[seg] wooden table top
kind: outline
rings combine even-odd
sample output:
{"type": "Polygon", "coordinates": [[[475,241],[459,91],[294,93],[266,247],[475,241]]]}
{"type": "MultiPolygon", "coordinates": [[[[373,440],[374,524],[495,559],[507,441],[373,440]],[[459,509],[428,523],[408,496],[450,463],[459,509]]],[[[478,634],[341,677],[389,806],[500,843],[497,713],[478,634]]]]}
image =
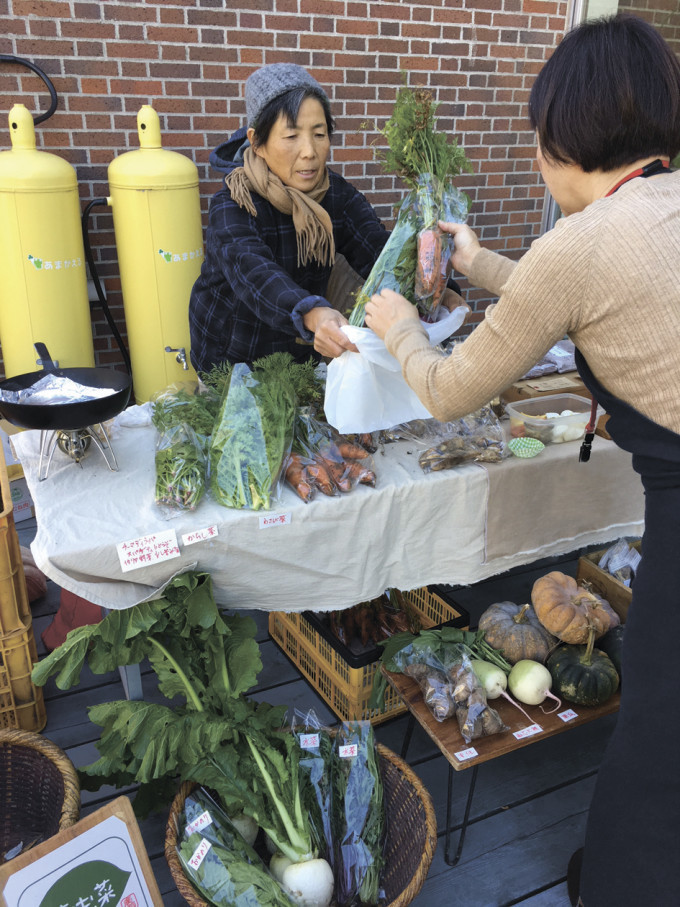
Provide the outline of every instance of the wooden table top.
{"type": "MultiPolygon", "coordinates": [[[[425,704],[420,688],[415,680],[403,674],[390,672],[381,667],[386,678],[419,723],[429,735],[455,770],[460,771],[491,760],[507,753],[619,710],[620,695],[618,691],[605,704],[595,707],[576,706],[566,702],[557,710],[548,714],[544,713],[540,706],[522,706],[534,721],[533,726],[522,713],[503,697],[490,701],[490,705],[499,713],[508,730],[491,736],[477,738],[466,744],[459,729],[457,719],[451,718],[438,722],[425,704]]],[[[545,706],[548,710],[554,705],[551,700],[546,700],[545,706]]]]}

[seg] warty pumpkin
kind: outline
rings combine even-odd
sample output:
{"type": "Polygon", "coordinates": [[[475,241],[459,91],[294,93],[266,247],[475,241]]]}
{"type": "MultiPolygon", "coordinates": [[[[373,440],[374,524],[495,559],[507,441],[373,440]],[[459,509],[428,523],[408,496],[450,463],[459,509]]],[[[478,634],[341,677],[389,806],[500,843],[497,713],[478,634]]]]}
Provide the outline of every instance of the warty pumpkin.
{"type": "Polygon", "coordinates": [[[509,663],[514,664],[521,660],[526,659],[537,661],[543,664],[547,657],[558,641],[541,623],[530,604],[517,605],[509,600],[492,604],[486,609],[479,620],[479,629],[484,631],[486,641],[495,648],[500,650],[509,663]]]}
{"type": "Polygon", "coordinates": [[[553,571],[535,581],[532,589],[531,600],[538,619],[547,630],[564,642],[577,645],[587,644],[591,636],[598,638],[610,629],[620,623],[619,617],[606,600],[597,595],[585,586],[579,586],[574,578],[558,571],[553,571]]]}
{"type": "Polygon", "coordinates": [[[593,648],[594,636],[591,637],[587,646],[578,646],[566,644],[560,645],[549,657],[546,664],[553,680],[553,688],[556,694],[565,700],[578,705],[587,706],[596,706],[604,703],[615,693],[619,685],[619,676],[609,656],[603,652],[593,648]]]}

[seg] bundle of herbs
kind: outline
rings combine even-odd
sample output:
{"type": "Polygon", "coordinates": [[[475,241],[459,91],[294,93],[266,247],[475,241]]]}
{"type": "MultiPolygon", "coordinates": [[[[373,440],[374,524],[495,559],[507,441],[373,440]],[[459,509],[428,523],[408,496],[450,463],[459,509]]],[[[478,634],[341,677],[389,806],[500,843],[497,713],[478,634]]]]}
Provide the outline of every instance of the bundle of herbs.
{"type": "Polygon", "coordinates": [[[378,905],[384,897],[380,887],[380,876],[384,861],[384,846],[386,831],[383,785],[373,731],[369,722],[352,722],[343,724],[335,739],[333,768],[334,864],[336,879],[336,897],[339,907],[354,907],[358,905],[378,905]]]}
{"type": "Polygon", "coordinates": [[[156,479],[155,488],[155,501],[159,504],[182,509],[194,510],[206,491],[208,445],[220,401],[215,392],[198,393],[198,387],[192,392],[184,387],[170,387],[155,397],[152,402],[152,422],[157,431],[155,462],[156,479]]]}
{"type": "Polygon", "coordinates": [[[452,238],[438,227],[438,221],[464,222],[469,208],[469,198],[454,186],[454,179],[465,171],[470,172],[472,168],[464,152],[453,138],[436,128],[435,112],[437,107],[430,92],[423,88],[409,88],[405,83],[398,91],[392,116],[379,133],[387,141],[387,149],[376,154],[384,170],[401,178],[409,190],[399,207],[396,225],[362,288],[358,292],[349,320],[351,324],[361,326],[364,322],[365,306],[372,295],[385,288],[396,290],[418,307],[421,316],[428,320],[435,320],[450,271],[450,257],[453,247],[452,238]]]}

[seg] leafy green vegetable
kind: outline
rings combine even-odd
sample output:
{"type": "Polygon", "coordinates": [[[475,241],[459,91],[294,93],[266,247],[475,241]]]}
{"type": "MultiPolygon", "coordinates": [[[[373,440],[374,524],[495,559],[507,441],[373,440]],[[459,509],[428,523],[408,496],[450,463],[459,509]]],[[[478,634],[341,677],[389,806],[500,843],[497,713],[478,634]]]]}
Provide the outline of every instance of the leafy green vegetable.
{"type": "Polygon", "coordinates": [[[203,438],[209,437],[212,432],[213,425],[219,409],[220,398],[214,391],[203,393],[195,392],[190,394],[187,389],[182,387],[176,390],[169,389],[160,393],[153,399],[152,410],[152,423],[159,433],[163,433],[176,426],[189,425],[196,434],[203,438]]]}
{"type": "Polygon", "coordinates": [[[269,872],[253,847],[245,841],[220,807],[204,789],[198,788],[186,797],[180,828],[182,835],[190,846],[186,847],[181,844],[178,853],[186,874],[198,890],[213,901],[220,903],[251,905],[281,905],[292,907],[292,902],[269,872]],[[212,845],[213,857],[206,865],[205,860],[198,866],[193,865],[188,855],[193,845],[192,855],[201,845],[203,838],[212,845]],[[252,885],[248,888],[243,886],[249,879],[252,885]]]}
{"type": "Polygon", "coordinates": [[[213,905],[229,907],[291,907],[292,902],[275,880],[262,865],[250,863],[243,859],[239,852],[225,846],[207,841],[199,832],[195,832],[182,841],[178,849],[178,856],[187,876],[200,893],[213,905]]]}
{"type": "Polygon", "coordinates": [[[182,425],[166,430],[158,441],[155,457],[156,482],[155,487],[155,503],[192,510],[196,507],[204,495],[206,486],[206,454],[195,433],[187,426],[182,425]]]}
{"type": "MultiPolygon", "coordinates": [[[[102,674],[147,658],[157,675],[159,691],[169,703],[121,700],[90,707],[89,718],[103,729],[97,745],[101,758],[81,771],[84,788],[97,790],[103,782],[121,786],[137,783],[143,786],[134,804],[139,813],[167,793],[168,779],[193,780],[219,791],[224,778],[222,751],[242,743],[241,732],[244,726],[266,739],[280,728],[287,709],[251,700],[243,695],[254,683],[262,666],[252,618],[221,614],[213,597],[210,575],[191,572],[176,577],[165,589],[162,599],[109,613],[101,623],[71,630],[63,644],[33,667],[32,681],[40,687],[54,674],[60,690],[76,684],[86,660],[93,673],[102,674]]],[[[251,796],[244,788],[243,798],[251,796]]]]}
{"type": "Polygon", "coordinates": [[[295,413],[295,398],[292,388],[277,377],[261,370],[251,372],[247,365],[240,363],[234,366],[229,384],[213,434],[210,451],[211,487],[217,501],[232,508],[269,509],[271,497],[291,443],[295,413]]]}
{"type": "Polygon", "coordinates": [[[336,805],[334,834],[335,850],[336,895],[339,907],[348,907],[359,900],[362,905],[377,905],[380,898],[380,872],[384,864],[385,816],[382,781],[372,726],[367,722],[345,724],[336,736],[333,767],[334,801],[336,805]],[[356,745],[356,755],[343,758],[343,746],[356,745]]]}
{"type": "Polygon", "coordinates": [[[333,739],[326,730],[319,728],[312,732],[318,735],[318,746],[305,748],[299,760],[299,774],[302,797],[310,813],[312,831],[318,852],[332,865],[334,860],[333,850],[332,807],[332,785],[331,776],[333,760],[333,739]]]}
{"type": "MultiPolygon", "coordinates": [[[[453,649],[470,657],[486,661],[502,669],[508,675],[512,667],[498,650],[494,649],[485,639],[484,630],[472,631],[463,630],[453,627],[442,627],[438,629],[421,630],[418,634],[399,633],[378,644],[384,649],[379,660],[387,671],[401,673],[402,660],[397,657],[403,649],[410,647],[415,662],[419,652],[425,656],[437,658],[443,665],[450,661],[448,650],[453,649]]],[[[387,680],[382,671],[377,670],[368,707],[382,709],[384,706],[384,697],[387,684],[387,680]]]]}
{"type": "Polygon", "coordinates": [[[253,371],[267,380],[277,381],[290,387],[296,399],[298,406],[303,407],[310,406],[314,407],[319,405],[324,401],[325,388],[323,379],[317,374],[315,361],[310,358],[303,362],[296,362],[289,352],[276,352],[253,362],[253,371]]]}

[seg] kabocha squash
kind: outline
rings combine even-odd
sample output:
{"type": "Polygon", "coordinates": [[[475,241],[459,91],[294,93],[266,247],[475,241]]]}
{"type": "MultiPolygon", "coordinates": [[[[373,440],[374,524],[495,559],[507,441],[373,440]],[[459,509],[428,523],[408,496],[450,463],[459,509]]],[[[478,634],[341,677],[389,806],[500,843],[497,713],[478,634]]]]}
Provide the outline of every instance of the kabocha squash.
{"type": "Polygon", "coordinates": [[[518,605],[508,600],[493,604],[486,609],[479,620],[479,629],[484,631],[486,641],[493,647],[501,651],[508,662],[514,664],[523,659],[527,659],[544,663],[550,651],[554,648],[558,641],[541,623],[530,604],[518,605]]]}
{"type": "Polygon", "coordinates": [[[537,617],[546,629],[564,642],[577,645],[587,644],[591,636],[598,638],[620,622],[619,617],[606,600],[597,595],[584,586],[579,586],[574,578],[558,571],[554,571],[536,580],[532,589],[531,598],[537,617]]]}
{"type": "Polygon", "coordinates": [[[610,630],[598,640],[597,645],[598,649],[608,655],[617,671],[622,682],[621,662],[624,631],[624,625],[619,625],[610,630]]]}
{"type": "Polygon", "coordinates": [[[604,703],[617,691],[619,684],[619,676],[610,658],[603,652],[593,648],[595,635],[591,635],[588,645],[580,646],[565,644],[558,647],[549,657],[546,664],[553,680],[553,688],[556,694],[565,700],[581,706],[596,706],[604,703]]]}

